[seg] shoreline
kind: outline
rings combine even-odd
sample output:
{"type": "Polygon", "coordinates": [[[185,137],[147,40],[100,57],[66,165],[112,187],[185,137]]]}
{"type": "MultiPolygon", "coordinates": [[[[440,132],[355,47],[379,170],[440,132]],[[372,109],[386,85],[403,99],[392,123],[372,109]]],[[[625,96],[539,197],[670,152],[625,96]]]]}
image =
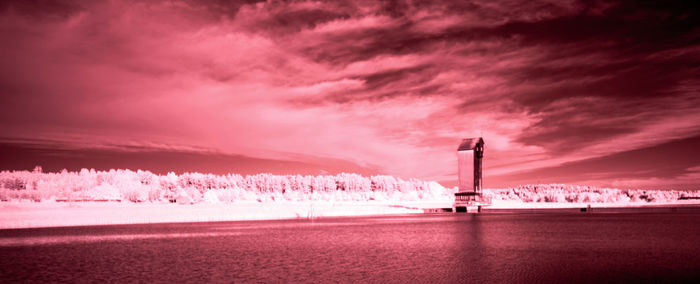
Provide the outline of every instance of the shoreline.
{"type": "MultiPolygon", "coordinates": [[[[269,202],[265,203],[255,202],[181,204],[167,203],[96,202],[0,202],[0,229],[17,229],[55,227],[163,223],[202,222],[301,219],[332,217],[399,215],[424,213],[424,209],[433,208],[451,208],[451,202],[375,202],[269,202]]],[[[587,208],[588,203],[528,203],[498,201],[483,209],[482,213],[541,213],[550,212],[555,213],[578,212],[582,208],[587,208]]],[[[616,204],[590,203],[592,213],[618,213],[628,211],[648,210],[652,212],[674,212],[688,210],[700,210],[700,200],[690,200],[673,203],[656,204],[642,203],[622,203],[616,204]]]]}

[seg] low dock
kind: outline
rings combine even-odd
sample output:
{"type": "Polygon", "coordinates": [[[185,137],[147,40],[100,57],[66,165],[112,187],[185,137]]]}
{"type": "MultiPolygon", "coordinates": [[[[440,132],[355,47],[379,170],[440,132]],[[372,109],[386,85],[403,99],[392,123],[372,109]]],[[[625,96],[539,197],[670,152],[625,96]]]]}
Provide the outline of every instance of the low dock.
{"type": "Polygon", "coordinates": [[[422,209],[424,213],[481,213],[482,211],[485,207],[480,205],[469,206],[465,206],[461,205],[463,206],[458,206],[447,208],[424,208],[422,209]]]}

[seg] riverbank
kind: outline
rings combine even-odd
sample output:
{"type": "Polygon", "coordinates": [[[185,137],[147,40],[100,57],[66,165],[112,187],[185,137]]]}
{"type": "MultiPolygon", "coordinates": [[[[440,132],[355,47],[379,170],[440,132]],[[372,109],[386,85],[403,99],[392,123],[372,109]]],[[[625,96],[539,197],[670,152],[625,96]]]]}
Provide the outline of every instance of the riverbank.
{"type": "Polygon", "coordinates": [[[261,203],[257,202],[223,203],[215,204],[202,203],[185,205],[169,203],[95,202],[76,202],[72,203],[62,202],[2,202],[0,206],[0,229],[44,227],[153,223],[264,220],[348,216],[359,216],[422,213],[421,209],[402,207],[380,202],[349,203],[340,202],[328,203],[292,202],[261,203]]]}
{"type": "MultiPolygon", "coordinates": [[[[453,204],[444,202],[391,202],[370,201],[366,202],[252,202],[220,203],[216,204],[204,203],[186,205],[166,203],[96,202],[0,202],[0,229],[50,227],[124,224],[230,221],[289,219],[349,216],[390,215],[420,213],[426,208],[450,208],[453,204]]],[[[546,212],[569,211],[574,212],[589,205],[581,203],[529,203],[497,201],[491,206],[485,208],[485,213],[526,212],[546,212]]],[[[700,207],[700,200],[687,200],[669,204],[627,203],[614,204],[590,203],[594,213],[604,208],[634,208],[691,207],[700,207]]]]}

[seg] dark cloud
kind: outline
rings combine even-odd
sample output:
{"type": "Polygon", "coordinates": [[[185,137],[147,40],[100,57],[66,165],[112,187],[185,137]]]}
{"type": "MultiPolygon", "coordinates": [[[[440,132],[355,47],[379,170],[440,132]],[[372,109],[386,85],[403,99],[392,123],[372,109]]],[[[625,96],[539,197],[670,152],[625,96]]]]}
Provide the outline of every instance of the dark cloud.
{"type": "Polygon", "coordinates": [[[253,31],[272,32],[277,35],[282,34],[296,33],[304,29],[310,29],[316,27],[317,25],[338,19],[346,19],[350,16],[345,13],[332,11],[321,9],[299,9],[295,10],[280,10],[271,12],[270,17],[254,23],[253,31]]]}
{"type": "MultiPolygon", "coordinates": [[[[432,67],[429,65],[425,65],[421,66],[406,68],[395,70],[389,70],[366,75],[357,78],[364,80],[366,86],[369,90],[373,90],[377,88],[383,87],[389,84],[399,81],[403,81],[407,78],[414,74],[424,75],[420,74],[432,67]]],[[[424,82],[429,80],[432,78],[429,76],[419,76],[420,80],[424,82]]]]}
{"type": "Polygon", "coordinates": [[[659,48],[666,48],[695,42],[696,38],[688,37],[695,29],[698,19],[698,7],[688,2],[679,1],[671,3],[665,2],[624,1],[599,14],[588,14],[586,10],[574,14],[537,21],[512,21],[490,29],[482,29],[483,33],[500,35],[506,37],[510,37],[515,35],[522,36],[523,41],[529,44],[587,42],[592,41],[601,42],[610,41],[619,47],[626,48],[625,52],[649,52],[659,48]]]}
{"type": "Polygon", "coordinates": [[[6,13],[13,12],[26,15],[30,15],[34,20],[42,20],[51,19],[55,20],[60,19],[64,19],[74,14],[83,10],[83,8],[79,1],[44,0],[29,0],[25,1],[21,0],[9,0],[0,2],[0,12],[6,13]]]}
{"type": "MultiPolygon", "coordinates": [[[[547,167],[518,173],[492,177],[492,180],[496,180],[503,185],[509,184],[513,185],[523,183],[574,183],[584,181],[597,181],[598,184],[606,186],[614,186],[614,181],[620,179],[633,181],[651,179],[655,180],[655,184],[647,184],[647,187],[656,188],[669,188],[676,183],[674,180],[689,174],[698,174],[692,169],[700,166],[700,162],[695,156],[700,148],[700,136],[689,137],[689,138],[674,140],[657,145],[618,153],[602,157],[567,163],[554,167],[547,167]]],[[[696,186],[695,177],[687,180],[685,186],[696,186]]],[[[638,186],[644,182],[633,184],[638,186]]]]}
{"type": "MultiPolygon", "coordinates": [[[[202,7],[204,8],[217,17],[221,17],[234,18],[238,12],[241,7],[248,5],[254,5],[258,3],[265,3],[267,0],[185,0],[181,2],[183,2],[190,6],[195,7],[202,7]]],[[[147,3],[148,2],[154,2],[147,0],[141,0],[147,3]]]]}
{"type": "Polygon", "coordinates": [[[433,42],[432,37],[428,36],[418,35],[405,31],[407,24],[402,27],[394,28],[372,28],[338,33],[328,35],[320,42],[311,46],[306,46],[301,49],[301,52],[308,55],[315,61],[327,64],[340,64],[344,65],[352,62],[370,59],[379,55],[390,54],[394,55],[407,54],[424,50],[428,44],[433,42]]]}

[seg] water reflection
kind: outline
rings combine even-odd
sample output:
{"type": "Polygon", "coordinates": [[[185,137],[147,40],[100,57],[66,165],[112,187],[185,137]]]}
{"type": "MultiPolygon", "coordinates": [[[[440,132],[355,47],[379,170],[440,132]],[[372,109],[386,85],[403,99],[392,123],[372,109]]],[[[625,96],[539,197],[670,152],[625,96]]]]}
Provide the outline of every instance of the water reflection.
{"type": "Polygon", "coordinates": [[[111,234],[107,235],[103,234],[97,235],[66,235],[50,236],[28,237],[18,237],[0,238],[0,247],[5,246],[20,246],[49,245],[75,243],[89,243],[111,241],[132,241],[150,239],[194,238],[203,237],[221,237],[239,235],[243,232],[203,232],[201,233],[172,233],[162,234],[158,233],[148,234],[111,234]]]}
{"type": "Polygon", "coordinates": [[[683,214],[468,214],[389,217],[327,218],[312,220],[263,221],[83,227],[16,230],[0,230],[0,279],[10,282],[73,282],[78,279],[87,282],[187,282],[450,282],[597,282],[601,280],[640,281],[697,279],[700,275],[700,231],[697,224],[698,213],[683,214]]]}

